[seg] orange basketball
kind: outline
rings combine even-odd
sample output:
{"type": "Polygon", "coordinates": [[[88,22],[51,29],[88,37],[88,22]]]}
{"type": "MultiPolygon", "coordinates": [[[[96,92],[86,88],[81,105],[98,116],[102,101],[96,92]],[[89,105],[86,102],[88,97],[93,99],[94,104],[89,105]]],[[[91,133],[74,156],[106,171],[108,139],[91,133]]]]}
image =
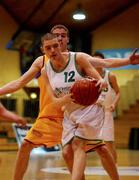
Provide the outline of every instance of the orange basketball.
{"type": "Polygon", "coordinates": [[[96,86],[97,80],[92,79],[88,78],[84,78],[80,80],[78,80],[76,81],[71,88],[71,91],[69,91],[73,94],[73,98],[77,104],[83,105],[86,106],[93,104],[96,102],[100,94],[99,90],[99,86],[96,86]]]}

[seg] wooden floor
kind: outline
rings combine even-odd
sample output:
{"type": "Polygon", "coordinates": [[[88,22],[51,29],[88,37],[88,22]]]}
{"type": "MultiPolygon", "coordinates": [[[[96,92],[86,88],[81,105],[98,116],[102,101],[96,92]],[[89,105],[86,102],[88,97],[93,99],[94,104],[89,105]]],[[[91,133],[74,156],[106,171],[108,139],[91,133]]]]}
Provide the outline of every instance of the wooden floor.
{"type": "MultiPolygon", "coordinates": [[[[24,180],[70,180],[70,176],[71,175],[67,174],[58,173],[47,173],[41,170],[41,169],[45,168],[64,167],[66,168],[65,164],[62,157],[61,158],[61,153],[41,155],[39,154],[32,154],[30,160],[28,169],[25,176],[24,180]]],[[[11,180],[14,165],[17,152],[7,151],[9,152],[0,152],[0,180],[11,180]]],[[[124,167],[129,167],[138,166],[139,169],[139,150],[133,150],[119,149],[117,150],[118,154],[118,163],[119,167],[123,166],[124,167]]],[[[96,153],[94,152],[93,152],[88,155],[87,162],[87,168],[90,167],[101,167],[101,164],[99,159],[96,153]]],[[[102,175],[98,174],[100,175],[86,175],[86,180],[109,180],[109,177],[106,175],[102,175]]],[[[127,175],[123,176],[119,176],[121,180],[135,180],[139,179],[139,175],[137,176],[132,176],[127,175]]],[[[139,174],[139,170],[138,168],[138,172],[139,174]]],[[[128,175],[128,170],[127,173],[128,175]]]]}

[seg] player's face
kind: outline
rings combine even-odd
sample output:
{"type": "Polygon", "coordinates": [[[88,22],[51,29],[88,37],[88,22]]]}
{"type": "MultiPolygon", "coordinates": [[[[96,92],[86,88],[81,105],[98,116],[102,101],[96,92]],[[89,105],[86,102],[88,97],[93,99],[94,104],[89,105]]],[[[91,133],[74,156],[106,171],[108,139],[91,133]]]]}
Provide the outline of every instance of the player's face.
{"type": "Polygon", "coordinates": [[[46,54],[49,59],[56,59],[59,55],[61,52],[58,40],[56,39],[58,38],[55,38],[51,40],[44,40],[43,45],[43,52],[46,54]]]}
{"type": "Polygon", "coordinates": [[[60,45],[61,51],[63,52],[67,51],[67,44],[69,43],[69,39],[66,31],[64,30],[66,29],[61,28],[58,28],[54,29],[52,33],[57,35],[58,41],[60,45]]]}

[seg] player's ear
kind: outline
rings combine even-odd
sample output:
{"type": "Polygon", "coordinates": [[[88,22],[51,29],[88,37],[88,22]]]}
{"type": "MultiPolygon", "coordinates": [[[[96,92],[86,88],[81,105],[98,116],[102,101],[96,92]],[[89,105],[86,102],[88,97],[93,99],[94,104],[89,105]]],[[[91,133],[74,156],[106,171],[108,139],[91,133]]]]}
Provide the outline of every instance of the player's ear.
{"type": "Polygon", "coordinates": [[[43,54],[45,54],[44,51],[43,47],[41,46],[40,45],[40,49],[43,54]]]}

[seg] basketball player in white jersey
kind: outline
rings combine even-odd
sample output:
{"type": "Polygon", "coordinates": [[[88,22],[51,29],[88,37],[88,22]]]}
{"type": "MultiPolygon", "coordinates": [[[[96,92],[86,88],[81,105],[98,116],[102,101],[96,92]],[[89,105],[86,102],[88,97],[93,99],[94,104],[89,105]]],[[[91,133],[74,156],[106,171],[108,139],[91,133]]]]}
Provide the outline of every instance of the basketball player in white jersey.
{"type": "MultiPolygon", "coordinates": [[[[52,27],[51,32],[56,35],[57,35],[58,41],[60,45],[61,51],[63,52],[67,52],[69,51],[68,47],[69,39],[69,32],[67,28],[63,25],[59,24],[52,27]]],[[[94,149],[96,150],[96,151],[100,157],[102,164],[104,168],[111,178],[112,177],[114,176],[113,173],[115,171],[111,170],[113,169],[113,163],[111,161],[111,155],[109,151],[106,147],[106,145],[104,145],[94,149]]],[[[63,150],[62,153],[65,161],[67,165],[70,172],[72,172],[73,160],[73,151],[71,147],[71,144],[67,144],[63,150]]],[[[82,180],[84,180],[85,177],[83,175],[82,180]]]]}
{"type": "MultiPolygon", "coordinates": [[[[85,149],[87,145],[91,145],[94,147],[100,148],[100,146],[103,146],[103,139],[101,139],[101,132],[102,130],[104,117],[103,108],[97,105],[93,105],[85,107],[75,103],[71,102],[72,103],[66,104],[65,108],[63,126],[62,142],[63,148],[67,146],[65,145],[71,144],[73,152],[73,160],[72,175],[71,180],[78,180],[82,179],[84,172],[86,161],[86,154],[85,149]],[[78,168],[81,171],[77,171],[78,168]]],[[[45,69],[43,69],[43,74],[50,83],[56,97],[60,97],[61,95],[69,93],[71,87],[75,81],[84,77],[84,76],[88,76],[93,77],[98,80],[101,87],[101,89],[106,87],[105,83],[99,74],[96,73],[96,71],[86,58],[92,59],[92,57],[84,53],[76,53],[70,52],[61,54],[57,38],[53,34],[47,33],[42,39],[43,48],[45,53],[50,60],[46,63],[45,69]]],[[[113,170],[113,175],[112,180],[119,180],[118,173],[116,167],[113,170]]]]}
{"type": "MultiPolygon", "coordinates": [[[[103,106],[105,111],[105,116],[103,128],[102,133],[102,137],[103,137],[105,142],[111,153],[112,154],[116,164],[117,162],[117,156],[114,141],[114,124],[113,113],[115,110],[120,98],[120,90],[117,81],[116,76],[111,72],[103,68],[96,68],[97,70],[100,74],[106,81],[108,84],[108,91],[104,92],[103,91],[101,95],[97,102],[99,104],[103,106]]],[[[104,55],[103,54],[99,52],[95,52],[93,56],[93,57],[97,57],[103,59],[104,59],[104,55]]]]}
{"type": "MultiPolygon", "coordinates": [[[[100,127],[103,123],[101,122],[103,118],[101,115],[102,111],[98,114],[96,113],[100,111],[96,107],[96,110],[93,104],[93,109],[89,107],[81,107],[78,105],[73,104],[67,108],[66,107],[66,112],[64,116],[64,122],[63,124],[64,128],[62,141],[63,145],[67,146],[67,142],[72,144],[72,148],[74,152],[74,158],[72,172],[72,179],[81,179],[83,174],[81,172],[77,172],[77,169],[84,170],[85,164],[85,156],[84,147],[89,143],[90,145],[92,140],[94,145],[98,144],[102,142],[99,135],[100,127]],[[97,114],[93,121],[92,123],[91,118],[93,114],[97,114]],[[88,119],[87,123],[83,123],[85,119],[88,119]],[[96,118],[98,118],[99,123],[97,124],[96,118]],[[80,140],[84,138],[84,141],[80,140]],[[88,137],[93,137],[91,139],[88,137]],[[96,124],[96,128],[94,128],[96,124]],[[95,140],[94,138],[95,135],[95,140]],[[79,157],[80,154],[80,159],[79,157]]],[[[56,38],[51,39],[52,35],[48,34],[48,36],[44,36],[43,41],[42,39],[44,51],[49,58],[50,62],[46,64],[46,69],[47,75],[51,85],[57,96],[60,94],[66,94],[74,81],[78,79],[83,72],[88,76],[91,72],[84,63],[88,60],[88,62],[94,58],[84,53],[76,53],[76,59],[74,55],[74,60],[70,60],[70,57],[75,53],[63,53],[63,58],[60,54],[56,40],[56,38]]],[[[112,179],[119,179],[118,175],[115,172],[115,177],[112,179]]]]}

